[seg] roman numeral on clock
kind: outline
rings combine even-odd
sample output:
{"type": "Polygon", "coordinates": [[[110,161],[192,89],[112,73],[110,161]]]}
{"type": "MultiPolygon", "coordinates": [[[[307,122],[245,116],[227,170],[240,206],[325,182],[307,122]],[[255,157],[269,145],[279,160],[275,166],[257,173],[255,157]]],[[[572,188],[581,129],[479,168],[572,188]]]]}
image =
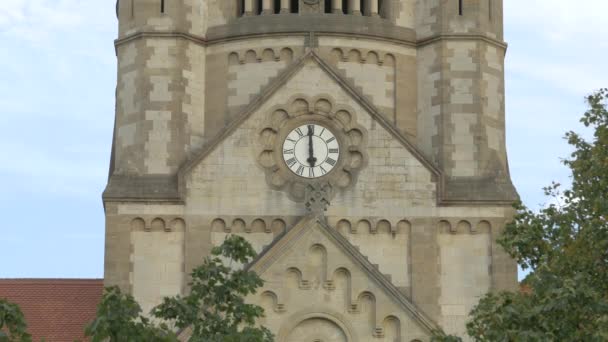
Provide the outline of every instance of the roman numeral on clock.
{"type": "Polygon", "coordinates": [[[315,176],[314,172],[314,168],[310,167],[312,168],[309,168],[309,172],[308,175],[310,178],[314,178],[315,176]]]}
{"type": "Polygon", "coordinates": [[[326,141],[327,145],[328,144],[335,140],[335,137],[332,137],[327,140],[326,141]]]}
{"type": "Polygon", "coordinates": [[[304,135],[304,134],[300,128],[298,128],[295,130],[300,137],[303,137],[304,135]]]}
{"type": "Polygon", "coordinates": [[[326,163],[330,164],[331,166],[335,166],[335,165],[337,161],[331,158],[327,158],[326,163]]]}
{"type": "Polygon", "coordinates": [[[335,154],[339,153],[339,149],[335,148],[333,149],[329,149],[329,153],[331,154],[335,154]]]}
{"type": "Polygon", "coordinates": [[[291,158],[286,161],[286,162],[289,167],[291,167],[297,163],[295,162],[297,162],[295,158],[291,158]]]}
{"type": "Polygon", "coordinates": [[[284,152],[282,153],[287,154],[294,154],[294,149],[284,149],[284,152]]]}
{"type": "Polygon", "coordinates": [[[310,134],[314,135],[315,127],[315,125],[308,125],[308,130],[312,133],[310,134]]]}
{"type": "Polygon", "coordinates": [[[303,175],[305,167],[304,169],[304,166],[300,165],[297,170],[296,173],[301,176],[303,175]]]}
{"type": "Polygon", "coordinates": [[[319,166],[323,175],[327,174],[327,170],[326,170],[321,166],[319,166]]]}

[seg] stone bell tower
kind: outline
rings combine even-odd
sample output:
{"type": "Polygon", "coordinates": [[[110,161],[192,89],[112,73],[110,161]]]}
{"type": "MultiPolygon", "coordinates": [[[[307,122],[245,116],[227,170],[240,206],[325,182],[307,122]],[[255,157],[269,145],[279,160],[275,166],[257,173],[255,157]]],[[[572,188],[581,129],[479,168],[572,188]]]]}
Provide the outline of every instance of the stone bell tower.
{"type": "Polygon", "coordinates": [[[103,196],[106,218],[105,282],[131,292],[147,311],[164,296],[187,292],[187,273],[230,233],[247,238],[260,254],[250,267],[266,281],[264,288],[247,300],[265,307],[266,316],[260,323],[273,330],[279,342],[428,341],[434,329],[463,335],[468,312],[485,292],[517,288],[516,263],[494,242],[513,215],[511,203],[518,198],[509,176],[505,142],[504,61],[506,46],[503,40],[502,0],[118,0],[119,38],[115,41],[118,66],[115,124],[109,181],[103,196]]]}

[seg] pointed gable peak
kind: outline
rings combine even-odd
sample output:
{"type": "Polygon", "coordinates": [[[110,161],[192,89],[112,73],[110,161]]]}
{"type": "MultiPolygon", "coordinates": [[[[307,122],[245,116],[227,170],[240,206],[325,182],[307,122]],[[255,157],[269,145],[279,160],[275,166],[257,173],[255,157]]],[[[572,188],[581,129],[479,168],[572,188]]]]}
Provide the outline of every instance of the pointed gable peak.
{"type": "Polygon", "coordinates": [[[265,105],[277,93],[308,65],[312,63],[334,82],[367,113],[363,115],[369,115],[385,129],[398,141],[423,165],[435,176],[440,176],[441,172],[433,163],[426,158],[420,150],[395,128],[361,92],[328,63],[313,49],[309,49],[263,88],[240,113],[235,120],[231,122],[197,152],[181,166],[178,174],[180,181],[197,165],[223,141],[229,136],[253,114],[265,105]]]}
{"type": "MultiPolygon", "coordinates": [[[[282,271],[295,272],[300,278],[300,288],[331,288],[335,286],[333,276],[338,272],[347,272],[354,283],[349,286],[354,290],[360,289],[361,293],[358,297],[369,295],[377,298],[382,297],[391,302],[397,310],[411,319],[424,331],[428,333],[439,329],[437,325],[421,311],[401,292],[395,287],[387,277],[351,244],[335,229],[329,226],[323,217],[310,215],[301,219],[296,225],[286,232],[260,254],[248,267],[267,280],[282,271]]],[[[269,283],[276,284],[282,280],[272,279],[269,283]]],[[[352,310],[357,311],[357,303],[353,303],[352,310]]]]}

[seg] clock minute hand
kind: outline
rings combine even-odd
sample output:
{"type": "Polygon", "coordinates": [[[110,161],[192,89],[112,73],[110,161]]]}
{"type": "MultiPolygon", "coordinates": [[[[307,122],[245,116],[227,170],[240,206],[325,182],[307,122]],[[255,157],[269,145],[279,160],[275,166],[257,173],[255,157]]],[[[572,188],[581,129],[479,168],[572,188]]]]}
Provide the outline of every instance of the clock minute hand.
{"type": "Polygon", "coordinates": [[[308,126],[309,147],[309,157],[307,161],[311,167],[315,166],[317,160],[314,156],[313,137],[313,130],[312,126],[308,126]]]}

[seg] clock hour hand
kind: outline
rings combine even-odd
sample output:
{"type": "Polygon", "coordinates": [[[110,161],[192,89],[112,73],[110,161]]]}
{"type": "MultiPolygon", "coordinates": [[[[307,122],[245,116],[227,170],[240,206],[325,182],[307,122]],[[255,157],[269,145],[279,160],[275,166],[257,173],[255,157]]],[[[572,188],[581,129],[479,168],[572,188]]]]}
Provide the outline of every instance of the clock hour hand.
{"type": "Polygon", "coordinates": [[[312,167],[316,166],[317,158],[314,157],[313,136],[314,130],[314,126],[309,124],[308,128],[309,146],[309,157],[307,160],[308,164],[312,167]]]}

